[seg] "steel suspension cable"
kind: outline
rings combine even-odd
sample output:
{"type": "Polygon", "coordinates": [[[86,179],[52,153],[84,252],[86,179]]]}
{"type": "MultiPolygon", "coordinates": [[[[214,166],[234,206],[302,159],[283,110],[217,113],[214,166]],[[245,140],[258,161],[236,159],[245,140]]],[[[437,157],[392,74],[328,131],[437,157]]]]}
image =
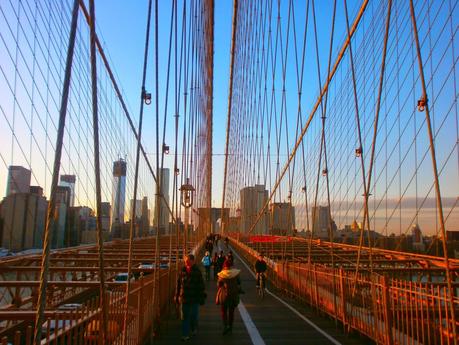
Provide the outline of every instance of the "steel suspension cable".
{"type": "MultiPolygon", "coordinates": [[[[161,201],[160,196],[161,180],[160,175],[159,140],[159,74],[159,43],[158,45],[159,29],[158,0],[155,0],[155,16],[154,20],[155,26],[155,47],[154,51],[155,79],[155,122],[156,144],[156,177],[157,175],[155,190],[156,216],[156,220],[155,224],[156,228],[155,241],[154,277],[153,288],[153,304],[154,310],[153,317],[159,322],[160,312],[159,299],[160,295],[159,291],[160,287],[159,251],[160,247],[160,233],[159,224],[160,208],[159,206],[161,201]]],[[[152,331],[155,331],[153,326],[152,331]]]]}
{"type": "Polygon", "coordinates": [[[429,140],[434,180],[436,195],[436,201],[442,239],[443,253],[445,264],[445,269],[447,284],[449,295],[449,302],[451,314],[451,318],[453,337],[453,343],[457,345],[458,342],[457,333],[456,317],[454,303],[454,291],[452,285],[452,277],[450,267],[450,263],[447,250],[446,241],[446,232],[444,219],[442,201],[437,166],[437,162],[431,123],[429,105],[427,95],[427,89],[425,80],[423,62],[421,54],[416,17],[413,2],[414,1],[410,0],[410,13],[413,27],[419,71],[419,76],[421,81],[422,91],[422,99],[424,100],[425,106],[426,121],[429,140]]]}
{"type": "Polygon", "coordinates": [[[303,138],[324,96],[328,89],[330,83],[333,78],[346,50],[348,49],[350,40],[354,34],[361,19],[368,3],[368,0],[364,0],[361,5],[358,13],[350,30],[350,33],[343,44],[336,59],[330,74],[327,76],[327,80],[320,93],[301,132],[278,179],[275,183],[266,203],[264,205],[258,214],[256,220],[248,232],[251,233],[255,227],[255,226],[261,218],[280,183],[296,153],[297,150],[300,145],[303,138]]]}
{"type": "Polygon", "coordinates": [[[51,233],[53,225],[53,215],[56,202],[56,193],[61,160],[65,122],[67,113],[68,97],[70,88],[71,74],[76,33],[78,17],[78,0],[74,0],[71,25],[70,29],[69,42],[67,53],[65,73],[59,119],[59,123],[56,142],[56,147],[51,188],[50,198],[48,206],[46,221],[46,225],[44,234],[42,258],[40,274],[40,283],[38,295],[38,305],[34,331],[34,337],[33,341],[35,345],[41,344],[41,332],[43,320],[43,316],[46,305],[46,295],[48,279],[51,233]]]}
{"type": "MultiPolygon", "coordinates": [[[[364,154],[360,117],[359,106],[357,95],[357,91],[354,60],[351,41],[349,44],[349,56],[350,60],[353,90],[355,111],[357,128],[358,140],[359,148],[361,152],[360,157],[362,177],[364,193],[364,209],[368,209],[368,202],[369,192],[367,188],[365,167],[364,154]]],[[[364,211],[364,217],[362,227],[360,233],[359,246],[356,266],[356,270],[355,279],[357,279],[357,275],[360,263],[361,252],[363,245],[363,239],[367,217],[366,219],[364,211]]],[[[344,0],[344,9],[346,20],[346,28],[348,36],[350,38],[350,32],[348,15],[347,2],[348,1],[344,0]]],[[[372,269],[371,232],[370,234],[369,223],[368,225],[368,244],[370,256],[370,269],[372,269]]],[[[354,283],[353,293],[354,295],[356,287],[354,283]]]]}
{"type": "Polygon", "coordinates": [[[98,98],[97,89],[97,75],[95,33],[95,7],[94,0],[89,0],[90,16],[90,48],[91,70],[92,97],[94,148],[94,164],[96,184],[96,198],[97,216],[96,220],[97,242],[99,261],[99,280],[100,284],[99,289],[99,303],[101,310],[99,326],[99,340],[104,345],[108,337],[107,328],[107,309],[105,287],[104,256],[103,244],[102,225],[101,189],[100,175],[99,132],[98,98]]]}
{"type": "Polygon", "coordinates": [[[225,149],[224,174],[223,180],[222,203],[221,217],[222,223],[222,233],[225,233],[226,229],[225,228],[224,215],[225,201],[227,180],[228,160],[229,143],[230,137],[231,119],[233,100],[233,86],[234,64],[235,57],[236,51],[236,42],[238,4],[238,0],[233,0],[232,34],[231,42],[230,61],[229,84],[228,104],[227,113],[226,140],[225,149]]]}
{"type": "MultiPolygon", "coordinates": [[[[129,235],[128,270],[128,275],[126,283],[124,313],[122,335],[123,333],[123,339],[122,343],[125,345],[128,340],[128,333],[129,299],[131,288],[132,263],[134,234],[136,223],[137,192],[138,184],[140,153],[141,142],[142,136],[143,120],[144,106],[146,98],[146,91],[145,87],[148,62],[148,58],[150,35],[151,12],[152,8],[152,0],[149,0],[148,5],[147,16],[146,35],[144,47],[144,56],[141,87],[140,102],[140,107],[136,154],[135,171],[134,175],[133,204],[131,207],[131,218],[129,235]]],[[[161,176],[157,174],[157,180],[161,180],[161,176]]],[[[155,270],[157,270],[157,266],[155,266],[155,270]]]]}

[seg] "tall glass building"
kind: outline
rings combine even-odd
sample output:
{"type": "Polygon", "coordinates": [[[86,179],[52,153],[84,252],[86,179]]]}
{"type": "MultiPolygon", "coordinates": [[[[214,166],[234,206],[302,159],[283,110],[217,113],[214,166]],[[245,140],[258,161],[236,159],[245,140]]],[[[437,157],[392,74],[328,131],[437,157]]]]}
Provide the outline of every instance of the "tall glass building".
{"type": "Polygon", "coordinates": [[[112,206],[111,223],[113,232],[113,226],[116,225],[123,224],[124,222],[125,199],[126,185],[126,177],[127,165],[125,160],[121,159],[114,162],[113,169],[113,183],[112,206]]]}

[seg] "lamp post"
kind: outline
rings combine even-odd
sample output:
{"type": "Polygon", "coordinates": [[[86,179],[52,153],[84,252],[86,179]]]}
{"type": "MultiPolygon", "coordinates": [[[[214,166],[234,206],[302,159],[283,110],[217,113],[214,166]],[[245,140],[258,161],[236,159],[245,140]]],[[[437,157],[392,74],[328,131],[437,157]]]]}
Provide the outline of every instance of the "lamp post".
{"type": "Polygon", "coordinates": [[[181,186],[180,190],[181,194],[180,195],[181,205],[185,208],[184,237],[184,245],[185,253],[183,254],[186,254],[188,249],[187,245],[188,237],[188,229],[189,215],[189,211],[192,205],[193,205],[194,193],[195,189],[189,182],[189,178],[187,178],[186,183],[181,186]]]}

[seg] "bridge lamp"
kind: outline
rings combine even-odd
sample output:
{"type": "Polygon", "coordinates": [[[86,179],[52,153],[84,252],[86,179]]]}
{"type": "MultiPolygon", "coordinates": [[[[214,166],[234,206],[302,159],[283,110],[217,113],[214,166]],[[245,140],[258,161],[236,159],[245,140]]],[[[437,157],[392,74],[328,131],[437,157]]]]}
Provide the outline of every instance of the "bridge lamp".
{"type": "Polygon", "coordinates": [[[151,93],[149,93],[144,90],[142,94],[144,102],[146,105],[150,105],[151,103],[152,96],[151,93]]]}
{"type": "Polygon", "coordinates": [[[425,110],[427,103],[427,98],[423,96],[423,97],[420,98],[417,103],[417,107],[419,112],[423,112],[425,110]]]}
{"type": "Polygon", "coordinates": [[[181,193],[181,204],[186,208],[190,208],[193,204],[193,198],[195,189],[189,182],[189,178],[186,178],[186,183],[182,185],[180,189],[181,193]]]}
{"type": "Polygon", "coordinates": [[[356,148],[355,151],[355,155],[356,157],[360,157],[362,153],[362,148],[360,147],[358,148],[356,148]]]}
{"type": "Polygon", "coordinates": [[[175,168],[175,174],[177,177],[180,173],[180,169],[179,168],[175,168]]]}
{"type": "Polygon", "coordinates": [[[168,145],[164,144],[163,145],[163,153],[165,154],[169,154],[170,150],[170,147],[168,145]]]}
{"type": "Polygon", "coordinates": [[[327,176],[328,172],[328,169],[326,168],[322,170],[322,174],[323,176],[327,176]]]}

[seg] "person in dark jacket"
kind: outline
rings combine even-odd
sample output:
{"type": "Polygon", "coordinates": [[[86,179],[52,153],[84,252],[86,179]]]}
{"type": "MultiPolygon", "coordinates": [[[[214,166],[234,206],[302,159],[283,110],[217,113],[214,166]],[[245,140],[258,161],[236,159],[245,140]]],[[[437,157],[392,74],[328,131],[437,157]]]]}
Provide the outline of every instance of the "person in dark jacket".
{"type": "Polygon", "coordinates": [[[226,259],[230,264],[231,267],[234,266],[234,257],[232,251],[230,250],[227,254],[226,259]]]}
{"type": "Polygon", "coordinates": [[[239,275],[241,270],[231,268],[230,263],[226,260],[224,263],[222,271],[218,273],[218,275],[216,303],[221,306],[221,315],[223,323],[223,335],[230,333],[232,333],[232,329],[234,318],[234,311],[239,303],[239,294],[241,290],[241,284],[239,275]]]}
{"type": "Polygon", "coordinates": [[[260,279],[263,273],[263,275],[264,275],[267,269],[267,264],[262,253],[260,253],[259,257],[255,264],[256,280],[256,286],[259,287],[260,285],[260,279]]]}
{"type": "Polygon", "coordinates": [[[220,251],[219,255],[218,255],[216,268],[217,270],[217,274],[222,270],[223,266],[224,263],[226,259],[223,251],[220,251]]]}
{"type": "Polygon", "coordinates": [[[182,324],[182,341],[190,340],[190,336],[196,335],[198,325],[199,307],[200,304],[204,304],[205,298],[205,286],[201,271],[195,263],[195,258],[193,254],[188,254],[185,258],[185,265],[180,272],[177,282],[175,297],[175,302],[180,305],[182,324]]]}
{"type": "Polygon", "coordinates": [[[214,258],[213,256],[212,261],[214,276],[214,280],[218,279],[217,278],[217,275],[219,271],[218,270],[218,254],[216,251],[214,254],[214,258]]]}

